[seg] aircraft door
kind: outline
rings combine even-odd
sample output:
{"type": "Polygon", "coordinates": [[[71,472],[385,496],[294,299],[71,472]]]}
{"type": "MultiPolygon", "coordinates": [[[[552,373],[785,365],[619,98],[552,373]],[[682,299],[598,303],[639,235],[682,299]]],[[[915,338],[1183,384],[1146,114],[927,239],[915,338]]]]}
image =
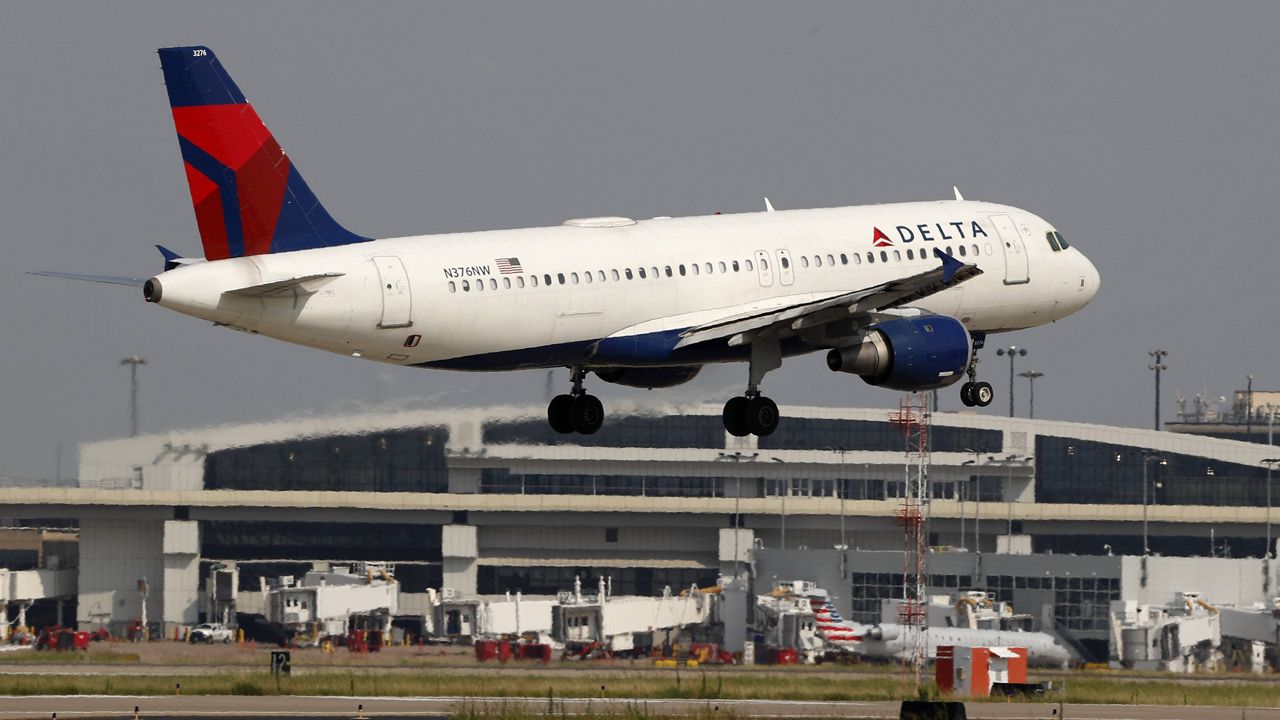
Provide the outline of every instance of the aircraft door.
{"type": "Polygon", "coordinates": [[[770,265],[770,257],[768,252],[763,250],[757,250],[755,253],[755,261],[760,285],[764,287],[769,287],[773,285],[774,280],[773,271],[770,265]]]}
{"type": "Polygon", "coordinates": [[[411,311],[412,305],[409,281],[402,260],[398,257],[373,257],[379,275],[383,304],[381,320],[377,326],[381,328],[400,328],[412,326],[411,311]]]}
{"type": "Polygon", "coordinates": [[[1029,280],[1028,259],[1021,235],[1011,218],[1005,214],[997,214],[989,216],[996,229],[1004,252],[1006,270],[1004,283],[1007,285],[1027,283],[1029,280]]]}
{"type": "Polygon", "coordinates": [[[776,252],[778,275],[780,284],[784,286],[789,286],[793,284],[794,280],[794,269],[789,252],[787,249],[778,249],[776,252]]]}

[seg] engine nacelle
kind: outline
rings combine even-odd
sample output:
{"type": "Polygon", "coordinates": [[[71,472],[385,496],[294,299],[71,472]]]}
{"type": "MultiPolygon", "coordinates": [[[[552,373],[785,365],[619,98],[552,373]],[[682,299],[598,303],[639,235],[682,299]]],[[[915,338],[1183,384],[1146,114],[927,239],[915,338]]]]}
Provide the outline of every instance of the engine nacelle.
{"type": "Polygon", "coordinates": [[[877,624],[868,629],[864,635],[865,638],[876,641],[886,641],[893,640],[899,637],[899,630],[895,627],[886,628],[877,624]]]}
{"type": "Polygon", "coordinates": [[[600,379],[610,383],[631,387],[649,389],[673,387],[691,381],[700,371],[702,366],[678,366],[674,367],[612,367],[596,368],[592,370],[600,379]]]}
{"type": "Polygon", "coordinates": [[[859,375],[869,384],[904,391],[924,390],[948,386],[959,380],[967,369],[972,350],[972,340],[966,328],[955,318],[939,315],[885,321],[870,327],[859,344],[829,350],[826,363],[831,370],[859,375]]]}

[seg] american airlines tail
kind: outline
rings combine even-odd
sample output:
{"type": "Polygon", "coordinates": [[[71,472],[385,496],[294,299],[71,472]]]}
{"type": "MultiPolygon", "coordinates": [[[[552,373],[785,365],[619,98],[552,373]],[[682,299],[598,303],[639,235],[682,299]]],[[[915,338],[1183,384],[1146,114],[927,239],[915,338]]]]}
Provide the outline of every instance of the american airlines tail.
{"type": "Polygon", "coordinates": [[[198,46],[165,48],[158,50],[205,257],[212,260],[345,245],[369,240],[340,226],[319,202],[299,172],[210,49],[198,46]]]}

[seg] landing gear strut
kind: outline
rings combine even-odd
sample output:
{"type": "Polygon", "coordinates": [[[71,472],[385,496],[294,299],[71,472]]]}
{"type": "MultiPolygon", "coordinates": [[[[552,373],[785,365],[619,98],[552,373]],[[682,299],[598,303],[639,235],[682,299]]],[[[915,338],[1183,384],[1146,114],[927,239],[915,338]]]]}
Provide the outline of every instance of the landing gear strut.
{"type": "Polygon", "coordinates": [[[722,417],[725,430],[738,438],[748,435],[766,436],[772,434],[779,424],[780,416],[776,403],[759,392],[759,384],[765,374],[781,365],[781,353],[779,340],[775,337],[759,339],[752,343],[748,385],[745,395],[732,398],[725,404],[722,417]]]}
{"type": "Polygon", "coordinates": [[[990,383],[976,380],[976,366],[979,361],[976,347],[966,372],[969,380],[962,385],[960,393],[962,403],[968,407],[987,407],[994,400],[994,391],[990,383]]]}
{"type": "Polygon", "coordinates": [[[572,367],[571,372],[572,389],[570,393],[558,395],[552,399],[548,407],[548,420],[553,430],[561,434],[577,433],[584,434],[593,434],[602,426],[605,414],[601,401],[596,397],[586,393],[582,383],[587,371],[581,367],[572,367]]]}

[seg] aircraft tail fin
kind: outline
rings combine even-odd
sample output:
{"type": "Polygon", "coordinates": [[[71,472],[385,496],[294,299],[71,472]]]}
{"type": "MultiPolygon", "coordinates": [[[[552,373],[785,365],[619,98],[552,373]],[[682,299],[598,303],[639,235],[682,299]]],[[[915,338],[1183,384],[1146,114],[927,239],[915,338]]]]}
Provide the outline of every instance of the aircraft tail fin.
{"type": "Polygon", "coordinates": [[[206,46],[162,48],[158,50],[205,257],[210,260],[343,245],[369,240],[344,229],[325,209],[216,57],[206,46]]]}

